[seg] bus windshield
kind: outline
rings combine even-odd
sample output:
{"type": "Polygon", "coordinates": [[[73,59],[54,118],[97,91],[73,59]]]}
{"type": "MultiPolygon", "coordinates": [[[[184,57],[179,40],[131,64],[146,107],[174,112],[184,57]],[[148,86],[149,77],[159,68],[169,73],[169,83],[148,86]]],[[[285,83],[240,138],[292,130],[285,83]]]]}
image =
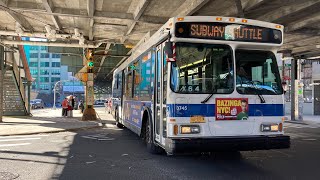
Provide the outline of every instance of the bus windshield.
{"type": "Polygon", "coordinates": [[[275,56],[272,52],[266,51],[241,50],[240,50],[235,50],[236,64],[236,90],[241,94],[246,94],[269,95],[273,95],[282,94],[283,90],[281,85],[279,73],[275,56]]]}
{"type": "Polygon", "coordinates": [[[171,79],[170,85],[172,90],[177,93],[190,93],[192,94],[207,93],[214,94],[212,93],[223,94],[228,94],[232,92],[234,88],[233,78],[233,74],[231,73],[233,69],[232,52],[230,47],[226,45],[199,44],[191,43],[183,43],[179,42],[181,43],[176,43],[176,61],[172,63],[171,79]]]}

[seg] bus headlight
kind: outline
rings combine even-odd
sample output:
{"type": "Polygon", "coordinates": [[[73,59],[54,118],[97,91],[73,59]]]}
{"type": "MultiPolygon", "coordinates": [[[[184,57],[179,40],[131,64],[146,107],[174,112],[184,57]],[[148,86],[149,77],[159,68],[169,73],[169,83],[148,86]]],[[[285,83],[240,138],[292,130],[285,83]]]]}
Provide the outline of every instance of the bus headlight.
{"type": "Polygon", "coordinates": [[[261,124],[261,131],[264,132],[275,132],[282,131],[282,123],[278,124],[261,124]]]}
{"type": "Polygon", "coordinates": [[[200,127],[197,125],[189,125],[191,126],[187,125],[182,125],[181,127],[180,125],[181,134],[196,134],[200,133],[200,127]]]}

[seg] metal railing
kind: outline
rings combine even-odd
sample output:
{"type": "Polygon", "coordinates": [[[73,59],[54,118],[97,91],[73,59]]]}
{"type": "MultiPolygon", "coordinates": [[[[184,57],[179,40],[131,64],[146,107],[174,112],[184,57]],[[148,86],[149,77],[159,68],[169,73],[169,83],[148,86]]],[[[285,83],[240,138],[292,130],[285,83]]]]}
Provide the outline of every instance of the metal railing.
{"type": "Polygon", "coordinates": [[[12,69],[13,67],[14,76],[18,86],[21,96],[25,106],[26,109],[27,105],[28,102],[26,98],[25,88],[20,74],[20,71],[17,64],[15,60],[13,58],[12,69]]]}

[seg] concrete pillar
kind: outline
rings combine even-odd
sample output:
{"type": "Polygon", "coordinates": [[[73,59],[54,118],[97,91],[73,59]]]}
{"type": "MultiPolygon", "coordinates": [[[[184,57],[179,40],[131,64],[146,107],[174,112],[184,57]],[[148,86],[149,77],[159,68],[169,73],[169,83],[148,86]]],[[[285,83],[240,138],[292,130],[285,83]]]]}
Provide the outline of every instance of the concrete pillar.
{"type": "Polygon", "coordinates": [[[2,122],[3,110],[3,88],[4,74],[5,70],[4,69],[4,47],[2,46],[0,46],[0,122],[2,122]]]}

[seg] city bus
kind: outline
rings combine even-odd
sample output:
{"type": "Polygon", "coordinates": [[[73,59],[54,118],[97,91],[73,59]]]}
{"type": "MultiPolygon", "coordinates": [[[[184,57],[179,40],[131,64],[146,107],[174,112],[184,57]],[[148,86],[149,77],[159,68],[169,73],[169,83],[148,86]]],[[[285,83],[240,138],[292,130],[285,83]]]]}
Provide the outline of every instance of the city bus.
{"type": "Polygon", "coordinates": [[[203,16],[171,17],[154,35],[133,50],[132,55],[114,71],[112,88],[113,98],[112,112],[118,127],[126,127],[141,137],[147,145],[148,152],[158,153],[164,150],[168,155],[183,152],[246,151],[290,148],[290,137],[284,134],[283,123],[285,119],[284,114],[284,99],[282,86],[277,63],[277,50],[283,43],[283,25],[248,19],[227,17],[203,16]]]}

